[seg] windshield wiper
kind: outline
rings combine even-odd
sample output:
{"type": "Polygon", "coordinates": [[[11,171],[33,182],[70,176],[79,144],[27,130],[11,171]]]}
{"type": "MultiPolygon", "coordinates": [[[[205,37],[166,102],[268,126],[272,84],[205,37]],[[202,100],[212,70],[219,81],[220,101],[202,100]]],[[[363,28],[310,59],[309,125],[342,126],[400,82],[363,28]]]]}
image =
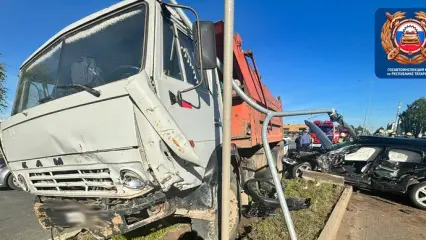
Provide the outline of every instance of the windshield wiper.
{"type": "Polygon", "coordinates": [[[91,87],[85,85],[77,84],[68,84],[70,85],[66,85],[56,86],[56,88],[75,88],[80,89],[86,91],[91,94],[97,97],[99,97],[101,95],[100,91],[97,90],[91,87]]]}

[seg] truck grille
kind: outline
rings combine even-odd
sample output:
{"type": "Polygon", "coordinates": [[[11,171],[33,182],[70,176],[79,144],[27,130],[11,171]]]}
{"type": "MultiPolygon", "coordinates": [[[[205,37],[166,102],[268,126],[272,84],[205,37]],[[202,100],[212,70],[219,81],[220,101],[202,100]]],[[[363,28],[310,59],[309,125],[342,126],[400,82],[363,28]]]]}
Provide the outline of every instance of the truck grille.
{"type": "Polygon", "coordinates": [[[91,192],[96,191],[112,193],[117,191],[117,190],[110,176],[110,170],[107,168],[100,168],[102,169],[79,170],[53,171],[33,173],[29,173],[29,180],[36,191],[63,192],[91,192]]]}

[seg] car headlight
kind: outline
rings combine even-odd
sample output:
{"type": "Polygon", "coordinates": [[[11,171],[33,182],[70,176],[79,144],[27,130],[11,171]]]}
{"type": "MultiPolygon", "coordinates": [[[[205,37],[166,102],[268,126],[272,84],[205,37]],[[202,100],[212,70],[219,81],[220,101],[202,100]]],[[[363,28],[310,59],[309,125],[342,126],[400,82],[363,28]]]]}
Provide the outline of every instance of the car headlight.
{"type": "Polygon", "coordinates": [[[295,160],[290,158],[284,157],[282,159],[283,162],[289,165],[294,165],[298,162],[295,160]]]}
{"type": "Polygon", "coordinates": [[[121,171],[121,179],[124,186],[131,189],[143,189],[146,185],[146,184],[142,177],[140,176],[136,173],[130,170],[125,170],[121,171]]]}

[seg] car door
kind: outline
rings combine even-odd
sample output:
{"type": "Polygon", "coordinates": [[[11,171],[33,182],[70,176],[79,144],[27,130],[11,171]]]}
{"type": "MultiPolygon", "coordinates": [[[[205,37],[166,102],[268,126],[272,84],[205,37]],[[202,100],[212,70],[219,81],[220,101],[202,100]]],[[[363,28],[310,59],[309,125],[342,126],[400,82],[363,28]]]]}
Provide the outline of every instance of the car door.
{"type": "Polygon", "coordinates": [[[177,99],[178,92],[195,86],[200,79],[200,72],[195,63],[194,44],[189,32],[179,21],[172,16],[167,16],[167,14],[163,14],[158,21],[162,22],[162,31],[158,31],[158,38],[156,51],[157,63],[160,67],[156,68],[155,78],[158,94],[162,103],[172,116],[174,120],[187,138],[193,146],[194,150],[200,159],[209,159],[210,155],[218,144],[220,125],[214,123],[220,119],[218,110],[208,85],[208,79],[197,88],[183,93],[181,102],[177,99]],[[162,62],[157,60],[162,58],[162,62]]]}
{"type": "Polygon", "coordinates": [[[422,151],[405,147],[388,147],[383,155],[382,159],[374,165],[371,176],[371,184],[372,188],[384,191],[398,192],[402,192],[406,190],[406,185],[408,181],[415,173],[419,169],[425,168],[424,155],[422,151]]]}

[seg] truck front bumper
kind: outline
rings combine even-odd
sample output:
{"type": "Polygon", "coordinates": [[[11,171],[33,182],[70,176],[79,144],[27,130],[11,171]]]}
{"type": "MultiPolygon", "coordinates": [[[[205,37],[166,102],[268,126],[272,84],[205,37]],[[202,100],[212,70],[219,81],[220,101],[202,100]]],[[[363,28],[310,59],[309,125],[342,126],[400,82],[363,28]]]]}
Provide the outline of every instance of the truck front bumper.
{"type": "Polygon", "coordinates": [[[113,200],[108,203],[85,203],[81,201],[57,199],[49,199],[42,202],[36,201],[34,207],[36,215],[41,225],[46,229],[54,227],[78,227],[87,229],[97,236],[108,238],[118,234],[125,233],[165,217],[174,213],[175,209],[172,203],[167,202],[165,194],[159,191],[150,195],[143,197],[126,200],[113,200]]]}

